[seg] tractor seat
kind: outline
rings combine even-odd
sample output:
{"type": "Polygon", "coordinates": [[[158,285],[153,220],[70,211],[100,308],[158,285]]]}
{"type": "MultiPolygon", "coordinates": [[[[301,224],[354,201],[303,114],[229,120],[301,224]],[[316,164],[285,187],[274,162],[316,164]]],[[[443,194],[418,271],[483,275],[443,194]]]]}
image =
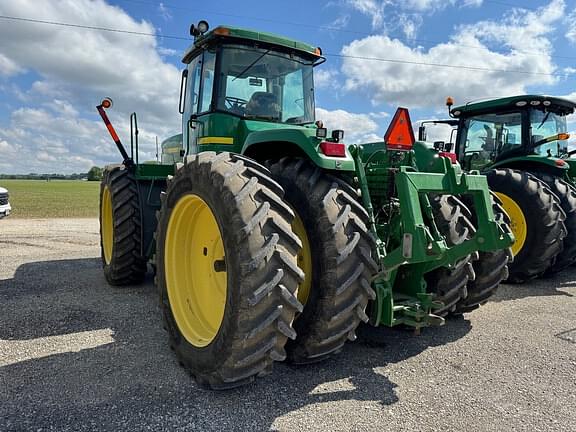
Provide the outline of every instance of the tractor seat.
{"type": "Polygon", "coordinates": [[[277,100],[276,96],[271,93],[265,92],[255,92],[247,103],[245,110],[245,116],[256,116],[269,117],[277,119],[279,116],[280,109],[277,100]]]}

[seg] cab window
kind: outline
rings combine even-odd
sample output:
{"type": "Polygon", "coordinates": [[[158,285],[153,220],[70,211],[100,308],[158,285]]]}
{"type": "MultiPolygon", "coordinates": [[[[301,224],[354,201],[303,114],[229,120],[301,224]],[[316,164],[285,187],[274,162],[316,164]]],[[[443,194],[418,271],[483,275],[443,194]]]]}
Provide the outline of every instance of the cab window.
{"type": "Polygon", "coordinates": [[[212,95],[214,82],[215,66],[215,52],[205,51],[203,61],[202,79],[202,83],[201,100],[199,110],[199,112],[203,112],[212,111],[212,95]]]}
{"type": "Polygon", "coordinates": [[[464,144],[464,165],[469,169],[480,169],[493,162],[499,154],[522,146],[522,114],[518,112],[517,113],[497,114],[489,114],[468,118],[464,124],[464,132],[459,143],[464,144]]]}

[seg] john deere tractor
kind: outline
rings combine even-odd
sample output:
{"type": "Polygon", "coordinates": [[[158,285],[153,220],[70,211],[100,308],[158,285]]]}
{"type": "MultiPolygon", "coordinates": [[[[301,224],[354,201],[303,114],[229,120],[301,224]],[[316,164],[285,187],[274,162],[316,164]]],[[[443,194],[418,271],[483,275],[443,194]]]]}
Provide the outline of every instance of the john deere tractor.
{"type": "MultiPolygon", "coordinates": [[[[453,126],[457,129],[456,144],[457,159],[465,170],[477,170],[487,175],[490,188],[500,199],[511,220],[511,228],[517,240],[512,247],[514,262],[510,267],[510,282],[522,282],[544,274],[553,274],[574,263],[576,259],[576,193],[574,178],[576,174],[576,161],[568,158],[575,152],[569,152],[567,146],[568,135],[566,127],[566,117],[574,112],[576,103],[562,98],[533,95],[525,95],[470,103],[453,108],[451,98],[447,102],[452,119],[438,122],[453,126]]],[[[437,148],[446,144],[440,143],[437,148]]]]}
{"type": "Polygon", "coordinates": [[[458,166],[421,143],[415,143],[408,112],[400,108],[383,142],[346,146],[342,129],[329,132],[314,116],[313,68],[325,61],[319,48],[270,34],[224,26],[209,31],[206,21],[190,28],[195,41],[184,55],[180,102],[184,157],[182,163],[153,165],[138,163],[138,140],[133,138],[130,155],[122,145],[105,112],[112,104],[107,98],[97,107],[124,159],[122,164],[106,168],[101,190],[101,233],[104,274],[113,286],[141,282],[151,261],[170,343],[179,360],[201,384],[215,389],[239,386],[269,372],[274,361],[315,362],[330,357],[352,339],[360,322],[389,326],[404,325],[415,329],[442,324],[447,313],[461,314],[482,305],[507,273],[508,249],[513,240],[499,208],[492,203],[485,176],[464,174],[458,166]],[[478,260],[479,254],[491,254],[492,261],[478,260]],[[464,206],[460,197],[469,199],[471,208],[464,206]]]}

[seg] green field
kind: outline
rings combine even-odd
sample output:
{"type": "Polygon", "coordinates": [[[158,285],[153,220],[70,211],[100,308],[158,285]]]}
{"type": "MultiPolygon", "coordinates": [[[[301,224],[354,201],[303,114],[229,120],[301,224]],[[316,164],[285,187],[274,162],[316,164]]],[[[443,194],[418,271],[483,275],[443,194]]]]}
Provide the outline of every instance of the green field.
{"type": "Polygon", "coordinates": [[[70,180],[54,180],[50,181],[34,180],[0,180],[0,186],[8,189],[12,208],[11,218],[37,218],[82,217],[98,217],[99,209],[99,182],[94,182],[70,180]]]}

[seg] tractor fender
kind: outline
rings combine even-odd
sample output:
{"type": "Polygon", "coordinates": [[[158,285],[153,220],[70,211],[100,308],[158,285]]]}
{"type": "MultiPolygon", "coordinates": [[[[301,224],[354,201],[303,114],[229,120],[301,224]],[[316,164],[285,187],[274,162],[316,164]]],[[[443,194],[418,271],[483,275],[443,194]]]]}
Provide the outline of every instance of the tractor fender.
{"type": "Polygon", "coordinates": [[[559,158],[534,155],[527,155],[529,156],[515,157],[502,160],[491,165],[489,169],[500,168],[510,168],[519,169],[523,171],[538,171],[545,172],[558,177],[565,177],[570,169],[570,165],[564,160],[559,158]]]}
{"type": "Polygon", "coordinates": [[[263,162],[270,159],[279,159],[286,156],[293,156],[304,157],[310,160],[320,168],[325,169],[343,171],[354,171],[355,167],[354,160],[346,147],[346,157],[332,157],[323,155],[319,147],[321,140],[315,137],[315,129],[311,128],[293,127],[295,128],[287,128],[271,129],[251,132],[247,135],[242,148],[241,153],[258,161],[263,162]]]}

